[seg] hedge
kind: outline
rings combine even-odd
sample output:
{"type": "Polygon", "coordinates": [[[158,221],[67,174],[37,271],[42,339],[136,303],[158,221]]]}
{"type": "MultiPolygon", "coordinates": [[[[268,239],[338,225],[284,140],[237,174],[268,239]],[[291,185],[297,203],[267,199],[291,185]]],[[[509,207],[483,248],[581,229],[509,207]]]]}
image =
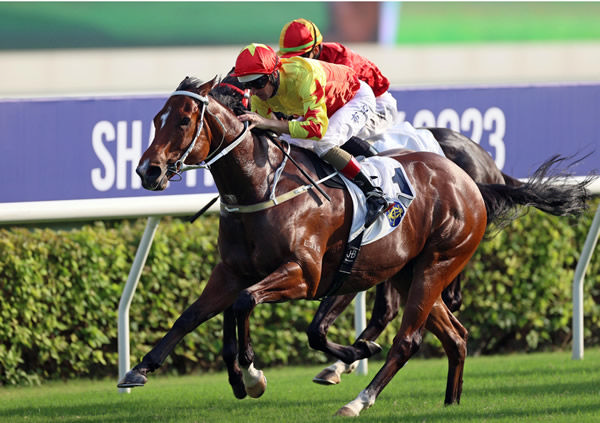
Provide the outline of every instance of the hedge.
{"type": "MultiPolygon", "coordinates": [[[[10,227],[0,228],[0,288],[3,292],[0,307],[0,384],[37,384],[44,380],[80,377],[117,377],[117,316],[118,302],[146,222],[140,221],[97,222],[69,230],[10,227]]],[[[571,337],[572,296],[571,287],[575,266],[598,203],[597,199],[583,218],[556,218],[533,210],[494,237],[482,243],[466,270],[463,285],[464,304],[457,316],[470,332],[469,355],[570,348],[571,337]]],[[[192,224],[175,219],[162,219],[131,306],[130,319],[132,363],[137,363],[164,334],[183,310],[197,298],[218,259],[216,244],[218,221],[217,216],[206,216],[192,224]]],[[[331,359],[324,354],[310,349],[304,332],[319,304],[314,301],[296,301],[288,303],[258,306],[252,314],[251,326],[258,367],[278,365],[326,363],[331,359]]],[[[219,370],[225,367],[220,357],[222,317],[218,315],[186,336],[160,371],[183,373],[198,370],[219,370]]],[[[600,344],[600,261],[595,254],[585,280],[585,346],[600,344]]],[[[337,342],[351,343],[354,337],[352,307],[330,329],[330,337],[337,342]]],[[[429,334],[419,353],[426,356],[443,354],[439,342],[429,334]]],[[[400,323],[396,319],[378,340],[388,348],[400,323]]],[[[372,303],[373,292],[367,294],[367,310],[372,303]]]]}

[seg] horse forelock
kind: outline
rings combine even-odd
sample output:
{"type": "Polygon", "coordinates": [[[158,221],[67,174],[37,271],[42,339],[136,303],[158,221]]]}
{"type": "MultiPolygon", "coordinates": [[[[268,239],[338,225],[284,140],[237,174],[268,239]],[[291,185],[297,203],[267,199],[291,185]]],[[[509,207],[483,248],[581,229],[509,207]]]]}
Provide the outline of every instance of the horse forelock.
{"type": "Polygon", "coordinates": [[[177,90],[186,90],[195,92],[199,90],[203,84],[204,82],[198,78],[194,77],[186,76],[186,78],[182,81],[181,82],[176,89],[177,90]]]}

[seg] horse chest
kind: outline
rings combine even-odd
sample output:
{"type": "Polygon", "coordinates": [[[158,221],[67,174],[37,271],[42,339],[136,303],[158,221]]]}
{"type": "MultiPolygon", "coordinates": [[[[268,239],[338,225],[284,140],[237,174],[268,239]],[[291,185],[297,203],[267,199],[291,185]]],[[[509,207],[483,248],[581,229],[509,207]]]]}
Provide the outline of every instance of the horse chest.
{"type": "Polygon", "coordinates": [[[222,260],[238,273],[263,277],[272,272],[274,267],[280,266],[283,253],[286,249],[285,235],[273,225],[258,221],[247,222],[242,219],[228,219],[226,224],[221,220],[219,242],[222,260]]]}

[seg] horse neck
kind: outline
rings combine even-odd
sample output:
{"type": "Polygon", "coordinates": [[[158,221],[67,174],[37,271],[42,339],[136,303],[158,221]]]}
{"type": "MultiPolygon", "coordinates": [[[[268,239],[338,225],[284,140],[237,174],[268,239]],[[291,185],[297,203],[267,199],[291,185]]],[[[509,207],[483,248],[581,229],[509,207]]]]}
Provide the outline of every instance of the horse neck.
{"type": "MultiPolygon", "coordinates": [[[[251,131],[247,131],[242,142],[234,148],[227,154],[211,165],[210,170],[221,197],[225,202],[233,204],[251,204],[268,199],[270,183],[276,167],[281,161],[279,153],[270,149],[267,141],[255,135],[251,131]]],[[[211,133],[211,153],[218,149],[217,153],[225,147],[231,144],[244,130],[244,126],[234,114],[223,108],[220,112],[207,115],[207,123],[211,133]],[[223,135],[223,128],[217,119],[221,121],[226,129],[223,145],[219,146],[223,135]]]]}

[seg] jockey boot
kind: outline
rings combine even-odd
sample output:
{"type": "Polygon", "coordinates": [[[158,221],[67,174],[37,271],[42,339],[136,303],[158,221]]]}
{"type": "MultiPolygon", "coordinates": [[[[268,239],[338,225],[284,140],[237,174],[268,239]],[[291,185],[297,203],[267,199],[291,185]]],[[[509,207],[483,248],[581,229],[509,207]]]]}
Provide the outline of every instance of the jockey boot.
{"type": "Polygon", "coordinates": [[[344,150],[356,157],[357,156],[372,157],[378,154],[377,150],[367,141],[358,137],[353,136],[345,143],[340,147],[344,150]]]}
{"type": "Polygon", "coordinates": [[[320,157],[329,163],[343,175],[354,182],[365,194],[367,207],[367,214],[365,220],[365,229],[373,224],[379,215],[388,210],[393,205],[385,197],[382,190],[378,187],[373,186],[368,176],[363,173],[359,162],[350,154],[339,147],[334,147],[320,157]]]}
{"type": "Polygon", "coordinates": [[[363,192],[365,194],[367,206],[367,213],[365,219],[365,229],[371,226],[381,214],[389,210],[392,205],[385,197],[380,187],[373,186],[368,176],[361,171],[360,170],[353,180],[353,181],[363,192]]]}

